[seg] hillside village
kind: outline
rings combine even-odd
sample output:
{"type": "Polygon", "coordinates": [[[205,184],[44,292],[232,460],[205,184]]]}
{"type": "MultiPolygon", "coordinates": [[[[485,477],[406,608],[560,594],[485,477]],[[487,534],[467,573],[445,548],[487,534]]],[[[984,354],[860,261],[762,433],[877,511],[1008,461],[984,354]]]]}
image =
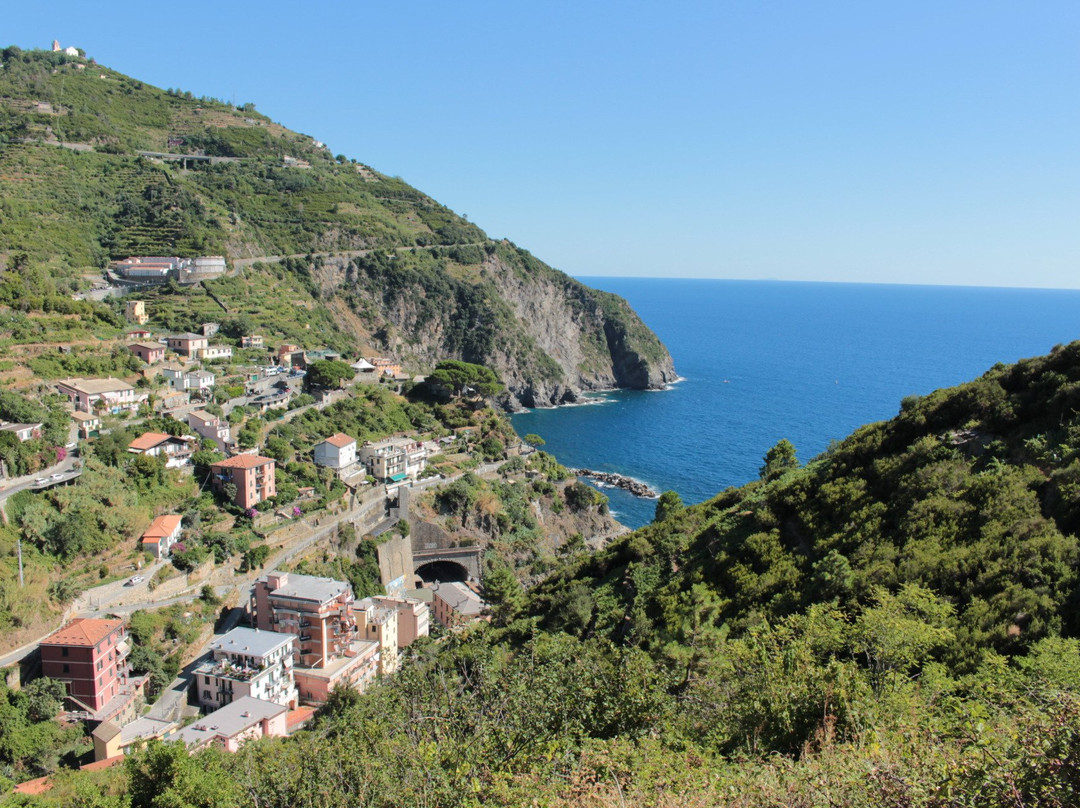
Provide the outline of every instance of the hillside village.
{"type": "MultiPolygon", "coordinates": [[[[533,486],[562,510],[552,483],[568,480],[566,471],[514,436],[505,419],[490,410],[470,383],[491,393],[494,376],[484,369],[453,362],[429,377],[408,375],[394,358],[371,355],[346,358],[338,351],[267,338],[205,321],[196,332],[165,332],[156,325],[154,302],[127,294],[117,302],[127,324],[113,350],[115,375],[64,377],[3,393],[0,409],[7,418],[35,412],[42,420],[0,424],[0,505],[9,524],[23,532],[20,555],[50,554],[60,558],[62,575],[48,569],[49,594],[35,618],[13,615],[13,637],[23,638],[55,619],[63,625],[8,656],[8,687],[29,687],[37,677],[59,684],[55,694],[63,721],[83,724],[93,745],[82,757],[115,762],[151,738],[234,749],[246,739],[296,732],[343,687],[359,692],[407,663],[407,649],[436,625],[442,633],[491,616],[482,583],[487,532],[455,540],[455,524],[465,513],[440,505],[440,485],[481,485],[473,471],[533,486]],[[171,650],[128,625],[133,608],[149,609],[179,600],[209,606],[226,601],[217,615],[203,607],[205,628],[190,642],[171,650]],[[96,489],[112,468],[122,471],[113,497],[144,496],[156,506],[122,508],[128,519],[93,517],[92,537],[58,512],[86,485],[96,489]],[[327,549],[350,536],[356,561],[326,565],[327,549]],[[350,580],[316,573],[343,570],[350,580]],[[288,566],[258,572],[280,558],[288,566]]],[[[128,258],[117,265],[176,269],[181,259],[128,258]]],[[[603,496],[588,495],[579,510],[603,508],[603,496]]],[[[509,553],[501,563],[532,565],[536,550],[515,562],[509,553]]]]}

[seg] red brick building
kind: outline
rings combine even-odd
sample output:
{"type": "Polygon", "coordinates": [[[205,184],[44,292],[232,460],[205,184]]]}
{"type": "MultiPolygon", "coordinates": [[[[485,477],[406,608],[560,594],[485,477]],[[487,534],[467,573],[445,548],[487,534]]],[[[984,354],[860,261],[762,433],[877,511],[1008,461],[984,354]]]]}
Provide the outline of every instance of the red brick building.
{"type": "Polygon", "coordinates": [[[271,458],[254,455],[237,455],[222,461],[211,465],[211,476],[212,486],[215,491],[223,490],[225,485],[231,483],[236,486],[236,495],[233,501],[238,506],[245,509],[249,508],[276,495],[275,472],[275,461],[271,458]]]}
{"type": "Polygon", "coordinates": [[[118,713],[132,694],[129,668],[127,661],[130,650],[122,620],[117,619],[77,618],[47,637],[40,645],[43,675],[63,682],[67,685],[69,698],[76,709],[85,711],[102,721],[107,707],[115,706],[118,713]]]}

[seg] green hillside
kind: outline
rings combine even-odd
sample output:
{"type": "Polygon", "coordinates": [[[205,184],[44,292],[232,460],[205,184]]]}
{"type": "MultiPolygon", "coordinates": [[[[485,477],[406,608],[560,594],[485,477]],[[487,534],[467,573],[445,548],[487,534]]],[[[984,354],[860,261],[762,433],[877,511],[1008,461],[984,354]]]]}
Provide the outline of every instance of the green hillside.
{"type": "MultiPolygon", "coordinates": [[[[667,351],[623,300],[588,289],[506,242],[493,242],[476,226],[404,182],[330,151],[311,137],[290,131],[254,111],[174,90],[161,90],[77,56],[8,47],[0,57],[0,302],[24,312],[89,314],[90,309],[73,310],[69,296],[99,277],[110,261],[134,255],[225,255],[234,273],[246,268],[267,281],[265,264],[281,266],[304,290],[298,306],[328,312],[337,334],[321,334],[321,345],[348,343],[371,350],[396,353],[412,370],[426,370],[445,357],[490,365],[504,376],[511,396],[527,402],[557,400],[571,391],[608,386],[658,387],[676,378],[667,351]],[[538,300],[546,303],[545,317],[531,316],[538,300]]],[[[8,330],[17,343],[30,328],[19,318],[8,330]]],[[[104,326],[75,337],[116,336],[104,326]]],[[[296,331],[286,316],[278,332],[296,331]]],[[[248,305],[266,301],[248,296],[248,305]]]]}

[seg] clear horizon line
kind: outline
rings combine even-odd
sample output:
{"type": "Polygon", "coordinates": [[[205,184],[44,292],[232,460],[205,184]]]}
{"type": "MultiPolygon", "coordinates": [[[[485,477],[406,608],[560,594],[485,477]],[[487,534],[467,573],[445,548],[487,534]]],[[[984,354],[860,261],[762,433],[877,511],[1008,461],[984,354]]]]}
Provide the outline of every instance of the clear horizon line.
{"type": "Polygon", "coordinates": [[[982,285],[959,283],[911,283],[896,281],[856,281],[767,278],[743,278],[688,276],[615,275],[594,275],[565,273],[578,280],[614,279],[627,280],[652,280],[707,281],[758,283],[822,284],[861,286],[897,286],[921,288],[988,289],[1075,292],[1080,292],[1080,287],[982,285]]]}

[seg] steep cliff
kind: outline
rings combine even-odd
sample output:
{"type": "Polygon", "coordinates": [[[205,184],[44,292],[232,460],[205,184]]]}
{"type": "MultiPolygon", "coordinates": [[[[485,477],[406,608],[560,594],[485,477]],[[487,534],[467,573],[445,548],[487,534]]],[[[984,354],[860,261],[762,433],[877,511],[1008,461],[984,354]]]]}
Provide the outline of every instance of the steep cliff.
{"type": "Polygon", "coordinates": [[[450,355],[494,368],[507,387],[506,406],[550,406],[573,401],[584,391],[617,388],[661,388],[677,378],[669,352],[623,299],[588,287],[547,266],[508,242],[489,242],[480,246],[375,253],[325,266],[319,277],[325,294],[334,291],[344,299],[361,318],[376,345],[420,368],[450,355]]]}

